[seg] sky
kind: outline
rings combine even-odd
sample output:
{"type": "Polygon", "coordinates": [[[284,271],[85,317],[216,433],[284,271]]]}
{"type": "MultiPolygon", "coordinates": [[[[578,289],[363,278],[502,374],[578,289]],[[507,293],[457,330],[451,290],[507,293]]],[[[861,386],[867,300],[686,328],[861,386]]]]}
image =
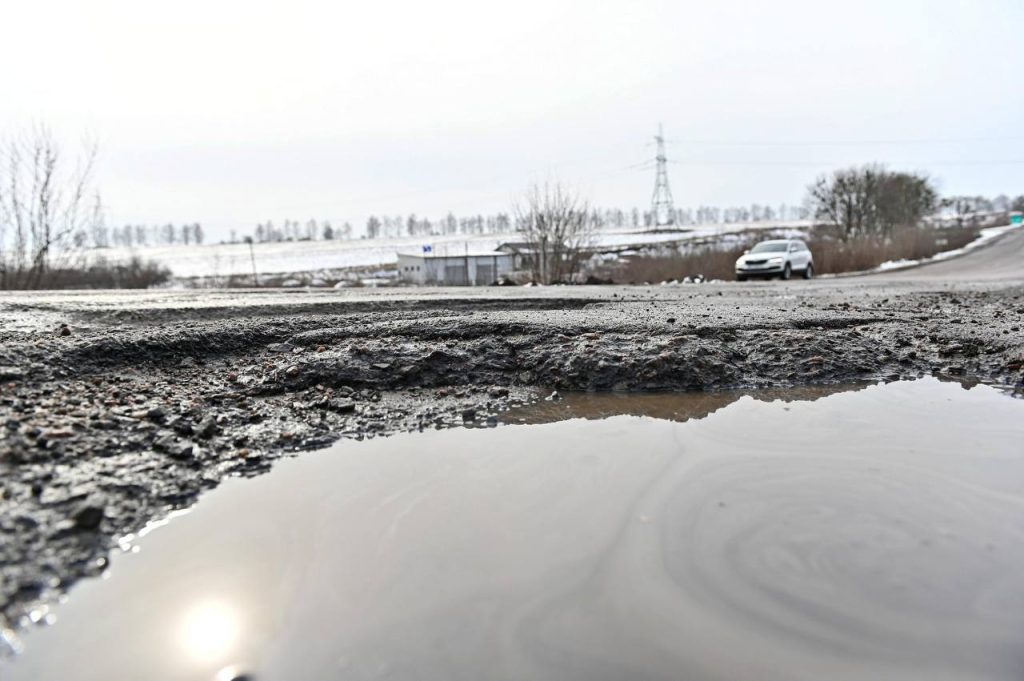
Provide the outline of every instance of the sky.
{"type": "Polygon", "coordinates": [[[361,227],[369,214],[439,216],[505,212],[532,182],[557,181],[570,186],[597,207],[648,207],[654,182],[651,137],[664,124],[672,190],[678,207],[800,203],[814,176],[844,165],[872,162],[931,174],[944,194],[1024,195],[1024,4],[1018,0],[867,0],[843,4],[810,0],[521,0],[495,3],[481,0],[231,1],[0,0],[0,136],[43,122],[72,150],[87,135],[101,149],[96,174],[111,224],[201,222],[214,239],[270,219],[349,221],[361,227]]]}

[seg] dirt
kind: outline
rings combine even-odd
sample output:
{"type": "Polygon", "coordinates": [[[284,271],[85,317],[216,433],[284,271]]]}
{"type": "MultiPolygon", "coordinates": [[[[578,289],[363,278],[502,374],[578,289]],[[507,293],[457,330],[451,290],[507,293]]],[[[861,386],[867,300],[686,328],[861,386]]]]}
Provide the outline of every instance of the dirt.
{"type": "Polygon", "coordinates": [[[0,300],[0,629],[21,627],[44,616],[37,606],[53,600],[79,578],[102,572],[118,538],[177,508],[184,507],[227,476],[260,474],[277,458],[345,438],[361,439],[423,429],[494,426],[502,412],[567,391],[707,391],[909,378],[930,374],[1024,389],[1024,286],[1019,282],[962,283],[845,281],[646,287],[576,287],[431,291],[198,293],[190,292],[7,295],[0,300]]]}

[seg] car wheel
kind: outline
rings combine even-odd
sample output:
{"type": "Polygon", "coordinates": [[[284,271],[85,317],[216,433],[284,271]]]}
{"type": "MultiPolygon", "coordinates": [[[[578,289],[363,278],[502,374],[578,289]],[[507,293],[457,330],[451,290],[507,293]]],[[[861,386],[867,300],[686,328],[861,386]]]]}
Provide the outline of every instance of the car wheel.
{"type": "Polygon", "coordinates": [[[746,281],[747,277],[746,276],[741,274],[737,274],[735,279],[739,282],[743,282],[746,281]]]}
{"type": "Polygon", "coordinates": [[[813,275],[813,264],[809,263],[804,271],[803,276],[804,279],[811,279],[813,275]]]}
{"type": "Polygon", "coordinates": [[[787,262],[784,267],[781,277],[782,280],[789,280],[791,277],[792,271],[790,263],[787,262]]]}

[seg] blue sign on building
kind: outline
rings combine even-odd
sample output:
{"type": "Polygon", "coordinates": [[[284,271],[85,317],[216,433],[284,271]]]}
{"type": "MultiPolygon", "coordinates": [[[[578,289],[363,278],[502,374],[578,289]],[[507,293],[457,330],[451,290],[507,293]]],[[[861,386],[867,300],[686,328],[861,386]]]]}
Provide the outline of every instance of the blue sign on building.
{"type": "Polygon", "coordinates": [[[432,245],[423,245],[422,248],[422,252],[426,254],[427,253],[431,253],[432,251],[432,245]]]}

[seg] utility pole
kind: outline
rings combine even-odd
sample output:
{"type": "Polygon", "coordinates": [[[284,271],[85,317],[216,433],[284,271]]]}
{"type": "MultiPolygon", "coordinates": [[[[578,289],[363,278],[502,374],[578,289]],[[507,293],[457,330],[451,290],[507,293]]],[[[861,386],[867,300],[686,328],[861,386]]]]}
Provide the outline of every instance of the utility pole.
{"type": "Polygon", "coordinates": [[[655,227],[661,227],[675,224],[675,212],[673,200],[668,180],[667,167],[667,159],[662,126],[659,122],[658,134],[654,137],[657,146],[656,165],[656,180],[652,200],[651,215],[655,227]]]}
{"type": "Polygon", "coordinates": [[[248,245],[251,261],[252,268],[253,286],[255,287],[259,287],[259,281],[257,273],[256,264],[254,255],[253,240],[251,236],[246,236],[244,240],[248,245]]]}

